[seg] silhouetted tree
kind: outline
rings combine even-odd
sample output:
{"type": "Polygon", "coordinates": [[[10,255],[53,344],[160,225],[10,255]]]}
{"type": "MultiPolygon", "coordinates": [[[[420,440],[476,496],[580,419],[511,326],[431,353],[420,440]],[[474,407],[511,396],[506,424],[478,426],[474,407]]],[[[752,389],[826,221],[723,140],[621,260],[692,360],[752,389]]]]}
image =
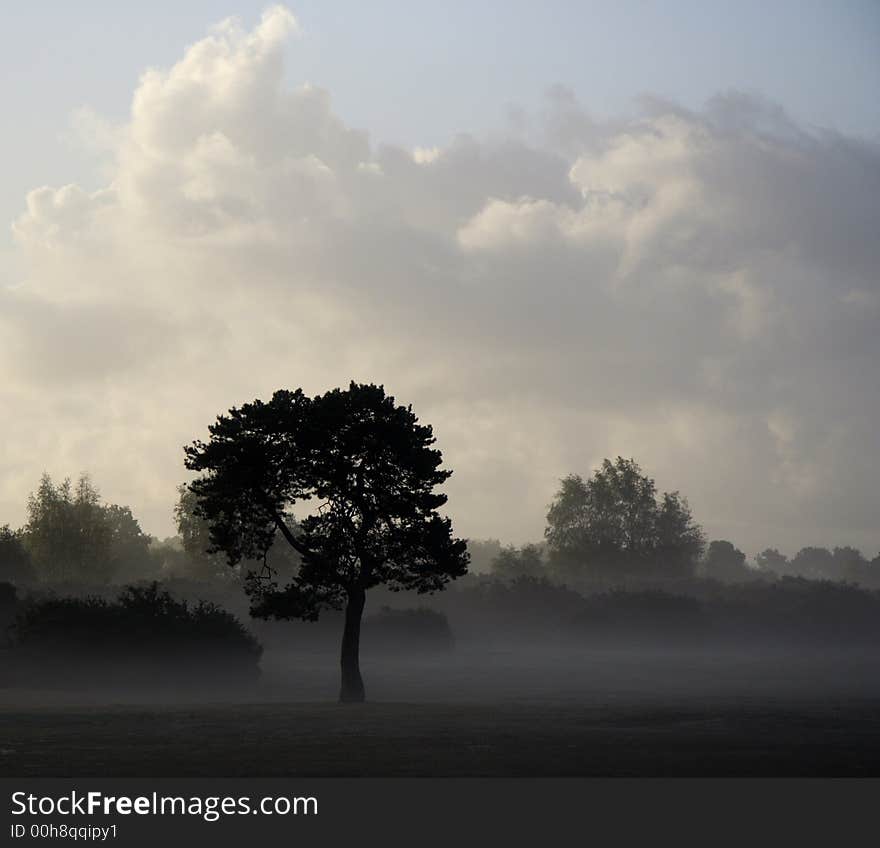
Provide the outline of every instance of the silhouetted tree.
{"type": "Polygon", "coordinates": [[[553,563],[569,573],[584,566],[594,573],[610,576],[628,573],[647,574],[649,566],[658,566],[658,574],[679,575],[692,573],[704,546],[703,533],[692,517],[687,501],[676,492],[664,494],[658,503],[655,482],[643,474],[635,460],[618,457],[614,463],[607,459],[588,481],[574,474],[564,479],[548,513],[545,534],[553,563]]]}
{"type": "MultiPolygon", "coordinates": [[[[264,562],[246,559],[231,569],[226,556],[214,547],[210,533],[210,526],[207,520],[197,513],[197,497],[185,483],[178,486],[178,500],[173,509],[179,535],[156,546],[159,556],[163,559],[166,570],[175,577],[204,582],[231,584],[241,580],[242,575],[264,566],[264,562]]],[[[267,553],[266,562],[276,574],[291,576],[299,566],[299,555],[282,538],[279,545],[276,541],[267,553]]],[[[295,529],[297,523],[291,513],[284,516],[291,529],[295,529]]]]}
{"type": "Polygon", "coordinates": [[[434,490],[452,474],[440,468],[442,457],[429,426],[420,425],[410,407],[397,406],[381,386],[351,383],[347,390],[337,389],[309,399],[302,391],[277,391],[268,403],[257,400],[216,418],[208,443],[197,441],[185,449],[187,468],[203,475],[189,485],[197,500],[196,514],[208,521],[214,549],[225,552],[231,565],[245,559],[264,560],[279,533],[300,556],[298,572],[282,587],[270,572],[252,572],[247,586],[253,601],[252,614],[262,617],[316,619],[323,608],[346,609],[341,654],[341,701],[364,701],[365,693],[359,666],[360,627],[367,589],[383,583],[393,590],[437,591],[467,570],[466,542],[452,537],[451,521],[437,513],[447,496],[434,490]],[[320,505],[293,527],[286,516],[296,505],[314,499],[320,505]]]}
{"type": "Polygon", "coordinates": [[[498,539],[484,539],[480,540],[472,539],[467,539],[467,549],[470,557],[469,570],[469,574],[475,574],[486,573],[491,572],[492,562],[501,550],[502,546],[498,539]]]}
{"type": "Polygon", "coordinates": [[[35,576],[30,556],[23,542],[22,534],[11,530],[9,525],[4,525],[0,530],[0,580],[18,586],[28,584],[34,581],[35,576]]]}

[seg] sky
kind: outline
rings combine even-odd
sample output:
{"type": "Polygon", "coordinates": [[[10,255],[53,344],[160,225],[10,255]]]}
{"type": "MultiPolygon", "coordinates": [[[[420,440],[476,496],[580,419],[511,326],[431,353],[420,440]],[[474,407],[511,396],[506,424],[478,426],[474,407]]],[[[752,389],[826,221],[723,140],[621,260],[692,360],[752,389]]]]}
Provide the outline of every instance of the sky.
{"type": "Polygon", "coordinates": [[[148,533],[169,535],[184,444],[202,436],[216,413],[286,386],[317,393],[354,379],[379,382],[433,426],[452,475],[448,508],[458,534],[521,543],[541,538],[548,504],[565,473],[589,474],[605,456],[634,456],[663,490],[681,490],[711,538],[729,538],[750,554],[772,545],[790,553],[807,544],[857,545],[871,557],[880,550],[878,419],[880,396],[880,6],[873,3],[389,3],[307,2],[285,7],[243,2],[150,3],[10,3],[0,35],[0,94],[5,107],[0,198],[0,399],[6,412],[0,444],[0,523],[22,524],[25,500],[44,470],[60,478],[88,471],[108,501],[130,505],[148,533]]]}

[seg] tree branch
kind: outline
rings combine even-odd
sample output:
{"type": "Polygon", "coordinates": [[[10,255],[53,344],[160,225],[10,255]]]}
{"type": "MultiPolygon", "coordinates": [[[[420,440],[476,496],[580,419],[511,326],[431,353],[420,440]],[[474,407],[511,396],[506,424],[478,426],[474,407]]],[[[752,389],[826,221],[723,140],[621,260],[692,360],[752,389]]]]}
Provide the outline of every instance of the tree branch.
{"type": "Polygon", "coordinates": [[[312,552],[294,536],[282,518],[282,517],[273,511],[272,516],[277,527],[290,545],[299,553],[303,556],[309,556],[312,552]]]}

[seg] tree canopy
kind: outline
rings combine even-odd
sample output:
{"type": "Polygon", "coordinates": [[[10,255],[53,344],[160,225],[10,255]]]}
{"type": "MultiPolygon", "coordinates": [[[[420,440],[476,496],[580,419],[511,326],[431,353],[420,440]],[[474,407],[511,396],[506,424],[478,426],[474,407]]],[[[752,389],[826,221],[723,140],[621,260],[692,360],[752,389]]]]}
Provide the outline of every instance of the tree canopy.
{"type": "Polygon", "coordinates": [[[545,568],[540,547],[533,544],[527,544],[519,548],[512,546],[504,546],[491,562],[491,573],[500,578],[510,580],[525,577],[538,577],[545,576],[545,568]]]}
{"type": "Polygon", "coordinates": [[[545,534],[553,563],[571,575],[590,574],[594,576],[657,573],[671,575],[688,575],[693,571],[705,545],[702,530],[693,520],[687,500],[677,492],[667,492],[658,497],[654,480],[645,475],[635,460],[619,457],[613,462],[607,458],[588,480],[572,474],[561,481],[561,487],[549,509],[545,534]]]}
{"type": "Polygon", "coordinates": [[[346,682],[346,656],[355,662],[365,591],[381,583],[393,590],[437,591],[467,570],[466,542],[453,537],[450,520],[436,512],[447,500],[437,489],[452,473],[441,468],[442,458],[429,425],[421,425],[410,407],[398,406],[380,385],[351,383],[347,390],[336,389],[310,399],[301,389],[276,391],[269,402],[256,400],[217,417],[207,442],[197,441],[185,449],[187,468],[201,475],[189,485],[197,501],[194,513],[208,522],[213,550],[225,552],[230,566],[245,560],[263,561],[268,567],[252,571],[248,581],[255,616],[314,619],[326,608],[347,610],[343,650],[343,699],[360,700],[363,695],[359,672],[346,682]],[[280,583],[266,558],[279,536],[300,556],[298,570],[286,584],[280,583]],[[291,511],[301,512],[294,524],[291,511]]]}
{"type": "Polygon", "coordinates": [[[128,507],[102,503],[99,493],[87,475],[81,475],[75,486],[68,478],[56,485],[48,474],[44,474],[36,491],[30,495],[27,504],[28,521],[22,533],[22,540],[31,557],[37,577],[44,582],[68,582],[103,583],[117,577],[145,576],[152,568],[149,552],[150,538],[143,531],[128,507]]]}

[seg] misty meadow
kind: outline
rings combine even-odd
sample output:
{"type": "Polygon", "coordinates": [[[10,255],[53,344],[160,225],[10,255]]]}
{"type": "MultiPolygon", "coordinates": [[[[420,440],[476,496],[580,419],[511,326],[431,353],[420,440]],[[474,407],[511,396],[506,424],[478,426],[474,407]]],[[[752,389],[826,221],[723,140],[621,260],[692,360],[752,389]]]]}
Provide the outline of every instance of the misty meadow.
{"type": "Polygon", "coordinates": [[[880,277],[880,123],[876,115],[878,14],[866,4],[723,6],[636,3],[304,4],[302,11],[241,0],[240,18],[162,0],[153,4],[57,5],[46,15],[23,7],[7,18],[0,84],[9,113],[0,213],[9,224],[0,248],[0,770],[6,776],[880,776],[880,277]]]}
{"type": "MultiPolygon", "coordinates": [[[[857,753],[820,743],[818,752],[780,732],[806,720],[824,729],[828,699],[874,697],[880,632],[879,556],[869,562],[856,548],[802,548],[791,558],[767,548],[751,561],[729,540],[708,541],[680,492],[661,492],[634,459],[607,459],[588,476],[567,475],[548,509],[543,541],[522,546],[455,538],[451,522],[435,511],[447,502],[440,488],[450,476],[431,430],[379,386],[353,383],[314,398],[286,389],[218,416],[207,440],[186,447],[186,467],[200,475],[178,488],[176,535],[160,541],[145,534],[129,507],[105,503],[89,477],[56,482],[45,474],[27,500],[28,523],[18,530],[2,529],[0,594],[5,632],[3,685],[15,720],[24,720],[25,737],[6,752],[13,766],[51,775],[91,768],[123,774],[172,768],[150,763],[156,741],[141,740],[138,755],[104,761],[100,746],[80,758],[57,751],[47,763],[28,745],[27,727],[42,727],[48,710],[60,739],[74,731],[81,745],[94,731],[75,706],[100,709],[102,733],[128,734],[133,720],[165,733],[168,719],[190,740],[176,748],[174,772],[209,774],[218,764],[190,750],[254,710],[278,747],[260,760],[260,774],[537,774],[872,773],[878,748],[870,707],[857,698],[844,711],[862,737],[857,753]],[[706,761],[691,762],[684,747],[668,762],[649,746],[611,763],[620,723],[676,746],[696,728],[706,761]],[[331,670],[339,657],[341,705],[367,701],[360,656],[377,679],[378,704],[353,716],[312,703],[327,700],[331,670]],[[372,765],[332,741],[340,723],[354,722],[384,752],[372,765]],[[411,747],[420,736],[443,726],[453,734],[446,759],[419,757],[411,747]],[[767,745],[770,732],[778,748],[758,762],[723,748],[767,745]],[[300,747],[304,731],[322,740],[307,757],[288,762],[284,746],[300,747]],[[412,714],[398,715],[398,702],[419,703],[412,714]],[[512,750],[497,741],[515,733],[519,740],[512,750]],[[553,729],[532,726],[539,719],[553,718],[553,729]],[[31,718],[15,709],[39,707],[31,718]]],[[[250,775],[231,746],[226,769],[250,775]]]]}

